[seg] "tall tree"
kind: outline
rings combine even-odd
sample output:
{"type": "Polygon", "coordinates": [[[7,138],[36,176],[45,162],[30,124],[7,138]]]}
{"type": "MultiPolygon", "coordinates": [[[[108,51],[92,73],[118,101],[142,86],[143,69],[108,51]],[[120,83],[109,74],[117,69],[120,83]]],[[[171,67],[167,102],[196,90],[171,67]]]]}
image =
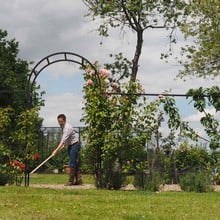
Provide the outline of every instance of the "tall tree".
{"type": "Polygon", "coordinates": [[[18,54],[19,50],[18,43],[15,39],[9,40],[7,31],[0,30],[0,111],[1,115],[0,120],[0,125],[5,129],[0,129],[0,144],[9,149],[11,149],[12,154],[15,156],[22,157],[24,156],[25,148],[36,147],[38,131],[40,125],[42,120],[40,119],[38,114],[39,110],[38,108],[41,104],[41,95],[38,91],[38,89],[35,85],[34,92],[34,101],[32,107],[32,109],[28,109],[27,103],[28,93],[26,90],[28,82],[29,70],[29,65],[27,61],[22,60],[18,58],[18,54]]]}
{"type": "Polygon", "coordinates": [[[180,77],[189,76],[204,77],[202,78],[220,76],[220,12],[220,7],[219,0],[196,0],[198,1],[193,1],[187,6],[185,10],[185,14],[190,14],[190,16],[186,16],[182,25],[181,29],[187,39],[191,39],[191,43],[182,49],[183,54],[186,55],[187,60],[179,62],[185,66],[184,71],[181,71],[179,75],[180,77]]]}
{"type": "Polygon", "coordinates": [[[163,28],[170,29],[170,41],[175,43],[173,32],[176,27],[180,24],[180,20],[182,15],[183,9],[186,5],[185,1],[181,0],[169,1],[171,0],[103,0],[99,1],[95,0],[83,0],[89,10],[88,15],[91,15],[95,20],[96,16],[102,20],[98,29],[100,35],[104,36],[108,36],[109,28],[113,28],[120,27],[123,31],[126,28],[136,33],[136,45],[132,61],[130,77],[130,82],[136,81],[138,70],[140,55],[141,55],[144,38],[144,31],[148,29],[154,29],[163,28]]]}
{"type": "Polygon", "coordinates": [[[14,40],[7,40],[7,31],[0,30],[0,93],[0,107],[9,106],[16,108],[18,112],[23,110],[25,107],[25,88],[27,81],[28,77],[28,62],[24,61],[17,58],[18,50],[18,43],[14,40]]]}

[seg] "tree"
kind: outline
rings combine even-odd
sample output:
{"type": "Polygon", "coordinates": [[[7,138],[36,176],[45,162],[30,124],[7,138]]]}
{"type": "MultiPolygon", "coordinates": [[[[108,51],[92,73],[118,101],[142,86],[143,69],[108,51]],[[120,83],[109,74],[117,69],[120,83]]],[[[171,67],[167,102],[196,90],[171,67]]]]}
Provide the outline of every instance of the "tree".
{"type": "Polygon", "coordinates": [[[186,57],[186,61],[180,61],[180,63],[184,65],[184,70],[179,72],[179,77],[191,76],[202,77],[204,78],[209,77],[213,77],[220,76],[220,61],[220,25],[219,0],[201,0],[199,1],[193,1],[187,6],[185,10],[185,14],[190,14],[190,16],[185,16],[184,22],[181,26],[181,30],[184,34],[186,39],[191,39],[192,44],[187,45],[187,46],[182,48],[182,52],[186,57]]]}
{"type": "Polygon", "coordinates": [[[18,50],[18,42],[15,41],[15,39],[11,40],[7,40],[7,31],[0,30],[0,83],[0,87],[1,93],[0,100],[1,102],[0,107],[4,107],[9,105],[14,108],[15,108],[17,112],[24,110],[25,106],[26,99],[25,94],[25,87],[27,83],[28,75],[28,62],[24,61],[17,58],[18,50]]]}
{"type": "MultiPolygon", "coordinates": [[[[29,66],[28,62],[17,58],[19,50],[18,47],[18,43],[15,39],[11,40],[7,39],[7,31],[0,30],[0,117],[0,146],[4,149],[8,149],[7,157],[4,161],[0,161],[0,168],[5,166],[5,160],[10,161],[16,158],[16,164],[22,164],[28,160],[30,160],[37,149],[38,139],[38,132],[40,125],[41,127],[42,120],[39,116],[39,108],[41,104],[41,95],[38,91],[36,84],[33,92],[34,100],[31,107],[27,105],[28,93],[26,90],[28,84],[29,66]]],[[[1,168],[0,172],[2,172],[1,168]]]]}
{"type": "MultiPolygon", "coordinates": [[[[152,1],[140,0],[115,0],[111,1],[105,0],[100,1],[92,0],[83,0],[88,7],[89,11],[88,15],[90,15],[95,19],[96,17],[100,18],[101,23],[98,29],[100,36],[109,36],[109,32],[110,28],[115,28],[120,27],[123,31],[130,30],[136,33],[136,45],[133,57],[131,61],[123,57],[122,53],[115,55],[115,62],[112,64],[106,64],[105,67],[113,73],[114,77],[110,81],[116,81],[120,83],[121,79],[126,77],[130,77],[129,83],[126,87],[120,86],[115,92],[122,92],[122,97],[112,97],[103,101],[103,97],[96,96],[93,90],[90,91],[94,94],[88,93],[88,87],[85,91],[87,101],[85,110],[87,119],[88,131],[91,129],[90,135],[87,136],[91,138],[90,145],[100,146],[102,159],[106,162],[103,166],[107,166],[104,170],[108,171],[107,175],[103,175],[106,182],[111,188],[114,174],[114,168],[116,164],[119,171],[125,167],[127,162],[141,172],[148,168],[144,157],[140,157],[141,152],[144,152],[146,142],[152,142],[152,137],[156,127],[158,114],[156,109],[160,102],[151,103],[147,106],[145,101],[143,106],[139,98],[132,95],[126,96],[126,93],[135,93],[142,92],[137,87],[136,81],[138,72],[139,60],[141,55],[144,38],[144,32],[149,29],[156,29],[160,28],[169,29],[170,44],[175,42],[174,30],[179,26],[184,15],[184,8],[188,5],[183,1],[168,1],[156,0],[152,1]],[[139,132],[131,134],[137,127],[139,132]],[[105,107],[103,111],[97,104],[105,107]],[[136,158],[136,156],[138,161],[128,162],[136,158]],[[142,115],[143,108],[147,111],[142,115]],[[104,125],[105,129],[99,126],[104,125]],[[105,113],[108,108],[108,114],[105,113]],[[98,139],[99,143],[95,143],[98,139]],[[93,135],[97,133],[96,137],[93,135]]],[[[182,131],[190,133],[191,130],[186,123],[182,123],[179,116],[176,112],[172,102],[165,98],[163,102],[167,108],[166,113],[170,115],[169,126],[176,130],[180,129],[182,131]]]]}
{"type": "Polygon", "coordinates": [[[185,1],[178,0],[174,1],[166,0],[114,0],[111,1],[107,0],[96,1],[98,0],[83,0],[87,7],[89,11],[88,15],[91,15],[94,19],[97,17],[101,19],[101,23],[98,29],[100,35],[107,37],[109,32],[109,28],[113,28],[120,27],[123,31],[127,28],[136,33],[136,46],[132,61],[130,76],[130,82],[136,81],[138,70],[140,56],[142,51],[142,47],[144,39],[144,31],[148,29],[154,29],[163,28],[170,29],[170,42],[176,42],[173,33],[174,29],[180,24],[180,20],[182,15],[183,9],[186,5],[185,1]]]}

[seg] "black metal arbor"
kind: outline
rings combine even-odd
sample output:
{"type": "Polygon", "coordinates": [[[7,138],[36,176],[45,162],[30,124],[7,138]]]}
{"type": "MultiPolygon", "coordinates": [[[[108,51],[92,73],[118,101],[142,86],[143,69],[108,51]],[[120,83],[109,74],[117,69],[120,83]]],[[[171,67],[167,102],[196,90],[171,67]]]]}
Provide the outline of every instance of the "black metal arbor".
{"type": "MultiPolygon", "coordinates": [[[[84,70],[89,67],[94,71],[96,79],[101,90],[101,82],[96,68],[89,60],[82,56],[78,54],[70,52],[58,52],[49,55],[40,60],[33,68],[29,76],[28,81],[26,88],[26,93],[28,94],[27,99],[27,107],[30,108],[33,106],[34,87],[36,83],[36,80],[40,73],[47,67],[52,64],[54,64],[60,62],[72,62],[78,64],[84,70]]],[[[30,176],[29,175],[30,171],[27,169],[25,173],[25,186],[29,186],[29,180],[30,176]]],[[[97,158],[98,161],[97,161],[99,169],[99,174],[101,171],[101,157],[97,158]]],[[[99,178],[99,179],[96,181],[101,182],[101,174],[99,178]]],[[[101,148],[100,151],[101,153],[101,148]]]]}
{"type": "Polygon", "coordinates": [[[98,81],[98,85],[100,85],[100,79],[97,71],[96,68],[89,60],[82,56],[78,54],[70,52],[58,52],[49,55],[40,60],[33,68],[29,76],[26,90],[29,95],[28,96],[28,103],[30,107],[32,105],[33,91],[36,80],[40,73],[47,67],[52,64],[60,62],[65,62],[65,61],[74,63],[79,64],[82,69],[86,69],[88,66],[92,68],[98,81]]]}

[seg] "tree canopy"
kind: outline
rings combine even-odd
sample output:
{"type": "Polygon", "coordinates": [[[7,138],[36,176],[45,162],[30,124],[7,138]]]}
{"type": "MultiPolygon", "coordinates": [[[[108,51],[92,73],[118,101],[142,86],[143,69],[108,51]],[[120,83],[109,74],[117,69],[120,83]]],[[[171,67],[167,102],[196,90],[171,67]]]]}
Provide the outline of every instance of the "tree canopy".
{"type": "Polygon", "coordinates": [[[202,0],[198,1],[194,1],[185,8],[185,13],[190,15],[184,19],[181,29],[184,34],[186,39],[191,39],[191,43],[182,49],[183,54],[186,55],[187,61],[181,61],[180,63],[184,65],[184,70],[180,72],[179,77],[189,76],[193,76],[206,78],[207,77],[213,77],[220,76],[220,38],[220,12],[219,14],[220,7],[219,0],[202,0]]]}
{"type": "Polygon", "coordinates": [[[146,29],[152,29],[163,28],[170,29],[170,42],[175,42],[175,38],[173,34],[173,30],[180,24],[181,18],[183,15],[183,9],[186,5],[185,1],[181,0],[174,1],[154,0],[110,0],[112,1],[106,0],[99,1],[95,0],[83,0],[87,6],[89,11],[88,15],[92,16],[94,20],[96,17],[100,18],[101,22],[98,29],[100,35],[104,36],[108,36],[109,32],[109,28],[115,28],[119,27],[123,30],[129,29],[136,33],[136,46],[133,57],[132,62],[130,77],[130,81],[135,81],[137,76],[138,70],[138,65],[143,43],[143,34],[146,29]]]}
{"type": "Polygon", "coordinates": [[[0,30],[0,93],[0,107],[10,106],[17,109],[17,111],[22,111],[25,107],[25,87],[27,83],[28,75],[28,64],[27,62],[17,58],[18,51],[18,42],[15,41],[15,39],[11,40],[7,40],[7,31],[0,30]]]}

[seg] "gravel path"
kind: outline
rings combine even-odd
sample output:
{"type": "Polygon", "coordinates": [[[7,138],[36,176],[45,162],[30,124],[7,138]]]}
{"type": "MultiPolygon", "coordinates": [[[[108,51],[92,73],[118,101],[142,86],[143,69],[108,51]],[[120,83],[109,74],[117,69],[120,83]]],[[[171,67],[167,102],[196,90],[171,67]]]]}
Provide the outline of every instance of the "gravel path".
{"type": "Polygon", "coordinates": [[[36,188],[43,188],[58,189],[94,189],[96,188],[95,185],[91,184],[76,185],[70,186],[66,186],[63,184],[31,184],[28,186],[36,188]]]}
{"type": "MultiPolygon", "coordinates": [[[[95,185],[91,184],[76,185],[72,186],[64,186],[64,184],[30,184],[30,187],[39,188],[57,189],[94,189],[96,188],[95,185]]],[[[165,185],[161,185],[159,191],[161,192],[165,192],[172,191],[179,192],[183,191],[178,184],[173,184],[169,185],[167,184],[163,184],[165,185]]],[[[122,190],[136,190],[136,189],[132,184],[128,184],[128,185],[122,188],[122,190]]],[[[219,192],[220,192],[220,185],[214,185],[214,191],[219,192]]]]}

